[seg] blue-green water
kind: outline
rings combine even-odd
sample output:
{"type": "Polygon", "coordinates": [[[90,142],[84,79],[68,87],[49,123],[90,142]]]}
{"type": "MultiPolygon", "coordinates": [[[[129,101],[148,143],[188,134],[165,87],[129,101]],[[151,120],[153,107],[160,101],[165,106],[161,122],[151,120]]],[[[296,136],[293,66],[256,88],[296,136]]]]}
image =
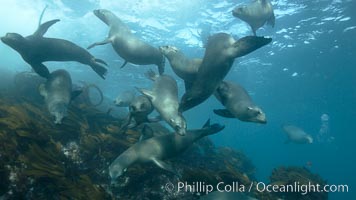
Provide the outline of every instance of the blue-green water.
{"type": "MultiPolygon", "coordinates": [[[[312,163],[309,167],[311,171],[319,174],[331,184],[349,184],[349,193],[330,193],[330,199],[355,199],[356,181],[354,177],[356,165],[355,150],[354,146],[356,125],[356,40],[356,2],[352,0],[345,1],[333,0],[307,1],[292,1],[280,0],[273,1],[276,17],[276,24],[274,28],[268,27],[258,30],[256,34],[274,38],[272,43],[244,57],[236,59],[233,68],[225,79],[237,82],[246,88],[256,103],[261,106],[267,115],[268,123],[264,125],[246,123],[233,119],[223,119],[213,114],[212,109],[223,107],[213,97],[199,106],[184,114],[191,128],[199,127],[208,118],[226,124],[226,130],[211,137],[218,145],[229,146],[244,151],[257,167],[257,178],[266,182],[273,168],[284,165],[304,166],[308,163],[312,163]],[[330,142],[316,142],[310,145],[285,144],[286,137],[281,128],[281,124],[291,123],[301,127],[315,138],[326,125],[327,134],[334,139],[330,142]],[[330,119],[326,122],[320,121],[323,114],[327,114],[330,119]]],[[[203,57],[204,49],[199,33],[203,30],[209,29],[211,34],[225,32],[241,37],[252,34],[248,26],[231,15],[231,10],[237,5],[248,1],[213,1],[195,0],[189,1],[109,0],[49,1],[39,0],[33,1],[3,0],[0,7],[0,36],[4,35],[8,32],[16,32],[26,36],[32,34],[37,27],[38,19],[43,8],[48,5],[43,21],[59,18],[60,22],[51,27],[45,36],[67,39],[83,47],[105,38],[109,28],[92,14],[92,9],[103,8],[111,10],[134,30],[137,35],[155,46],[166,45],[175,45],[190,57],[203,57]]],[[[135,87],[150,87],[151,83],[143,76],[144,72],[156,66],[136,66],[130,65],[123,69],[118,68],[124,61],[115,53],[110,45],[95,47],[89,52],[109,63],[109,72],[106,80],[102,80],[86,66],[76,63],[46,63],[51,71],[62,67],[69,70],[75,82],[82,80],[98,84],[103,90],[107,98],[113,99],[122,91],[135,87]]],[[[0,67],[1,71],[19,72],[31,69],[15,51],[0,43],[0,67]]],[[[174,74],[166,61],[166,73],[174,74]]],[[[184,92],[182,83],[179,79],[180,95],[184,92]]]]}

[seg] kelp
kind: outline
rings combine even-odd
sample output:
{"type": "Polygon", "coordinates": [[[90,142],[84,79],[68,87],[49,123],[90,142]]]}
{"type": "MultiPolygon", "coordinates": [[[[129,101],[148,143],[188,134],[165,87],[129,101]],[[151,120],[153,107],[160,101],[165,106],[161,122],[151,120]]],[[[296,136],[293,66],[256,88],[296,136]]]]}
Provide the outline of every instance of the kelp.
{"type": "MultiPolygon", "coordinates": [[[[237,151],[230,148],[215,147],[209,138],[205,138],[193,145],[183,154],[167,161],[177,170],[181,177],[164,170],[151,163],[133,165],[120,177],[114,185],[110,185],[110,181],[107,170],[111,162],[124,151],[139,140],[141,133],[139,128],[120,131],[120,128],[124,122],[111,116],[106,112],[93,107],[87,94],[71,103],[68,110],[68,114],[60,125],[53,124],[53,120],[44,104],[43,98],[37,93],[37,86],[44,80],[31,74],[23,73],[17,77],[17,81],[14,90],[0,91],[0,197],[7,199],[149,199],[199,199],[198,192],[166,191],[165,186],[168,182],[177,185],[178,181],[190,183],[199,182],[214,185],[220,182],[230,183],[237,182],[244,185],[248,185],[255,180],[254,176],[255,168],[252,163],[241,151],[237,151]]],[[[310,174],[294,170],[284,170],[275,171],[270,181],[283,181],[283,173],[287,173],[290,179],[304,180],[303,176],[310,178],[310,174]]],[[[155,123],[150,126],[158,134],[171,134],[168,129],[159,123],[155,123]]],[[[270,194],[253,191],[254,196],[264,200],[277,199],[270,194]]]]}
{"type": "MultiPolygon", "coordinates": [[[[317,186],[315,185],[319,184],[321,189],[328,183],[319,176],[319,175],[311,173],[308,169],[301,167],[278,167],[272,171],[270,178],[270,184],[275,185],[281,185],[285,186],[290,185],[294,185],[296,184],[300,186],[305,185],[312,185],[317,186]]],[[[292,192],[285,193],[287,192],[275,193],[279,196],[287,199],[294,200],[324,200],[328,199],[328,193],[320,191],[319,192],[315,191],[309,191],[308,190],[306,194],[302,194],[302,191],[296,191],[292,192]]]]}

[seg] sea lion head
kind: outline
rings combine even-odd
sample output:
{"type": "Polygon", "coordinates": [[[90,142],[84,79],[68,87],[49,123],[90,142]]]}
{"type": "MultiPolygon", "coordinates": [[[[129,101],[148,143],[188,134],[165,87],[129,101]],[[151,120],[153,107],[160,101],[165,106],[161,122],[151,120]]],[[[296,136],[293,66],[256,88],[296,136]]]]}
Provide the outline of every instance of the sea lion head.
{"type": "Polygon", "coordinates": [[[238,6],[234,8],[232,12],[233,16],[238,18],[243,19],[247,12],[247,8],[249,8],[245,5],[241,6],[238,6]]]}
{"type": "Polygon", "coordinates": [[[114,101],[115,106],[120,107],[125,107],[126,106],[126,102],[120,97],[117,97],[114,101]]]}
{"type": "Polygon", "coordinates": [[[165,46],[160,46],[159,49],[160,50],[162,54],[166,55],[170,53],[175,53],[179,52],[179,49],[178,48],[174,46],[167,45],[165,46]]]}
{"type": "Polygon", "coordinates": [[[49,112],[53,115],[55,119],[54,123],[57,124],[61,124],[63,119],[67,114],[67,106],[64,102],[60,102],[58,103],[54,103],[49,106],[49,112]]]}
{"type": "Polygon", "coordinates": [[[247,107],[248,119],[247,117],[246,121],[254,122],[264,124],[268,123],[267,122],[266,116],[265,114],[262,110],[262,109],[256,106],[251,106],[253,107],[247,107]]]}
{"type": "Polygon", "coordinates": [[[112,165],[114,166],[110,166],[109,169],[109,173],[111,180],[112,185],[114,182],[115,184],[116,179],[122,175],[124,172],[126,170],[120,167],[122,166],[118,165],[112,165]]]}
{"type": "Polygon", "coordinates": [[[144,113],[148,114],[152,112],[154,108],[153,107],[151,101],[146,96],[142,95],[140,96],[139,96],[130,104],[129,109],[131,113],[144,113]]]}
{"type": "Polygon", "coordinates": [[[17,51],[22,50],[25,44],[25,38],[21,35],[17,33],[8,33],[3,37],[1,37],[1,41],[4,43],[17,51]]]}
{"type": "Polygon", "coordinates": [[[306,138],[307,142],[305,143],[312,144],[313,142],[313,138],[309,135],[307,135],[306,138]]]}
{"type": "Polygon", "coordinates": [[[180,114],[179,114],[175,117],[170,119],[169,122],[178,134],[183,136],[186,134],[187,124],[186,126],[186,121],[182,115],[180,114]]]}
{"type": "Polygon", "coordinates": [[[117,19],[117,18],[111,11],[104,9],[98,9],[93,11],[94,15],[95,15],[106,24],[109,25],[112,20],[117,19]]]}

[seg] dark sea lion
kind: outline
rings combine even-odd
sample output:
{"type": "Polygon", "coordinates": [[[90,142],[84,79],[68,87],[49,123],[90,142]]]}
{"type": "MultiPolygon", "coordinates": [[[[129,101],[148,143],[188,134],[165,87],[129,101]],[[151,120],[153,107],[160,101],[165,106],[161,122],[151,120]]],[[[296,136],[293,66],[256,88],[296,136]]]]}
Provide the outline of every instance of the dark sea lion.
{"type": "Polygon", "coordinates": [[[177,76],[184,80],[186,90],[190,88],[192,83],[195,79],[202,61],[202,59],[197,58],[191,59],[187,58],[177,47],[171,46],[163,46],[159,47],[159,49],[166,57],[170,63],[171,66],[173,70],[177,76]]]}
{"type": "Polygon", "coordinates": [[[245,89],[241,86],[235,83],[230,82],[226,81],[222,81],[222,82],[216,90],[215,95],[218,100],[224,105],[226,109],[214,110],[214,113],[223,117],[230,118],[237,118],[242,121],[251,122],[261,123],[263,124],[267,123],[266,116],[262,109],[255,105],[245,89]]]}
{"type": "Polygon", "coordinates": [[[266,23],[274,27],[275,23],[275,17],[272,5],[270,1],[268,0],[254,0],[251,4],[237,7],[232,11],[233,16],[234,16],[248,23],[252,29],[254,35],[256,35],[256,31],[266,23]]]}
{"type": "Polygon", "coordinates": [[[299,144],[309,144],[313,143],[313,137],[308,134],[304,132],[305,131],[300,128],[292,125],[283,125],[282,128],[286,133],[288,137],[288,140],[285,142],[287,143],[291,142],[299,144]]]}
{"type": "Polygon", "coordinates": [[[135,144],[129,148],[116,158],[109,167],[109,174],[113,183],[118,177],[122,175],[125,170],[132,165],[136,163],[140,163],[153,162],[159,167],[163,169],[171,172],[175,174],[179,174],[172,167],[163,161],[163,160],[171,158],[180,154],[190,147],[192,144],[201,138],[209,135],[214,134],[224,129],[224,126],[217,124],[210,125],[209,120],[202,129],[194,130],[189,130],[184,137],[176,134],[168,134],[159,136],[155,136],[146,140],[143,140],[135,144]]]}
{"type": "Polygon", "coordinates": [[[134,128],[141,125],[142,124],[147,123],[151,123],[159,121],[160,120],[155,118],[151,118],[147,117],[153,112],[154,108],[152,104],[150,99],[145,95],[140,95],[135,97],[132,101],[129,106],[129,113],[128,117],[126,121],[120,129],[126,131],[127,128],[134,128]]]}
{"type": "Polygon", "coordinates": [[[51,61],[76,61],[90,66],[98,75],[104,79],[104,75],[106,74],[107,70],[102,64],[107,65],[104,61],[96,58],[90,54],[87,50],[69,41],[61,39],[53,38],[47,38],[42,36],[47,32],[47,29],[60,20],[56,19],[44,23],[40,25],[36,32],[30,36],[24,37],[17,33],[7,33],[5,37],[1,37],[2,42],[3,42],[18,52],[27,63],[30,64],[36,73],[45,78],[49,78],[50,73],[48,69],[42,62],[51,61]]]}
{"type": "Polygon", "coordinates": [[[128,62],[139,65],[145,65],[154,64],[158,66],[158,70],[160,74],[163,74],[165,61],[163,54],[156,48],[145,42],[141,40],[134,35],[126,24],[125,24],[114,14],[111,11],[103,9],[99,9],[93,11],[95,15],[110,27],[108,38],[101,42],[97,42],[89,46],[88,49],[98,45],[102,45],[106,44],[111,43],[113,47],[117,54],[125,60],[125,63],[121,67],[121,68],[125,66],[128,62]]]}
{"type": "Polygon", "coordinates": [[[235,58],[243,56],[271,42],[272,38],[268,38],[252,36],[243,37],[237,41],[230,35],[225,33],[219,33],[210,37],[208,42],[202,64],[199,68],[198,73],[190,89],[186,91],[181,100],[179,111],[183,112],[196,106],[203,102],[211,96],[230,70],[235,58]]]}
{"type": "Polygon", "coordinates": [[[72,91],[72,81],[70,75],[67,71],[63,70],[56,70],[51,73],[47,79],[46,83],[40,85],[39,88],[40,94],[45,98],[45,102],[50,113],[52,115],[55,117],[54,123],[61,124],[62,120],[67,114],[68,106],[72,99],[76,98],[82,91],[80,90],[72,91]]]}
{"type": "Polygon", "coordinates": [[[177,133],[181,135],[185,135],[187,126],[186,121],[183,116],[178,110],[179,106],[178,97],[178,87],[176,82],[171,76],[165,75],[158,75],[153,72],[154,71],[150,71],[146,73],[147,77],[154,81],[153,89],[151,90],[143,89],[139,89],[140,92],[148,97],[151,101],[154,107],[159,113],[161,118],[167,122],[177,133]]]}

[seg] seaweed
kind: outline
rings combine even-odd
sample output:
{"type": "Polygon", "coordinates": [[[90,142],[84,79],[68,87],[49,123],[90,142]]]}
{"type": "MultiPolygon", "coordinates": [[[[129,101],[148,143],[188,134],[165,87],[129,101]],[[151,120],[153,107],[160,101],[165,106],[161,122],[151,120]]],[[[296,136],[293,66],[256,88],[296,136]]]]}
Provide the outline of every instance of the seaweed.
{"type": "MultiPolygon", "coordinates": [[[[318,184],[322,187],[328,183],[319,176],[319,175],[311,173],[308,169],[301,167],[278,167],[272,171],[270,178],[270,184],[275,185],[282,185],[284,186],[297,184],[301,186],[302,185],[308,185],[310,184],[315,186],[318,184]]],[[[328,193],[320,191],[319,192],[315,191],[309,191],[305,194],[302,194],[302,191],[292,191],[294,192],[282,193],[275,193],[280,197],[293,200],[323,200],[328,199],[328,193]]]]}
{"type": "MultiPolygon", "coordinates": [[[[199,199],[199,192],[167,191],[164,186],[168,183],[177,184],[180,180],[188,183],[201,182],[208,184],[215,185],[220,182],[230,183],[237,182],[244,185],[248,185],[255,181],[254,175],[255,168],[250,160],[245,156],[243,152],[224,147],[215,147],[209,138],[205,138],[193,145],[183,154],[167,161],[180,173],[181,177],[175,175],[162,169],[151,163],[132,166],[119,178],[116,184],[110,185],[110,181],[107,171],[109,164],[119,155],[139,140],[141,133],[139,128],[119,131],[125,120],[119,120],[96,108],[90,102],[88,94],[81,98],[76,99],[69,107],[68,114],[61,125],[56,125],[43,104],[43,100],[37,92],[37,85],[44,80],[27,72],[18,76],[14,90],[0,91],[0,162],[0,196],[6,199],[145,199],[199,199]]],[[[271,182],[285,184],[292,180],[297,180],[301,182],[311,179],[318,183],[322,181],[309,173],[300,169],[281,168],[274,171],[271,177],[271,182]]],[[[159,123],[150,124],[157,134],[171,134],[168,129],[159,123]]],[[[267,200],[276,198],[273,194],[252,192],[256,198],[267,200]]],[[[314,196],[318,194],[309,194],[316,199],[324,199],[314,196]]]]}

